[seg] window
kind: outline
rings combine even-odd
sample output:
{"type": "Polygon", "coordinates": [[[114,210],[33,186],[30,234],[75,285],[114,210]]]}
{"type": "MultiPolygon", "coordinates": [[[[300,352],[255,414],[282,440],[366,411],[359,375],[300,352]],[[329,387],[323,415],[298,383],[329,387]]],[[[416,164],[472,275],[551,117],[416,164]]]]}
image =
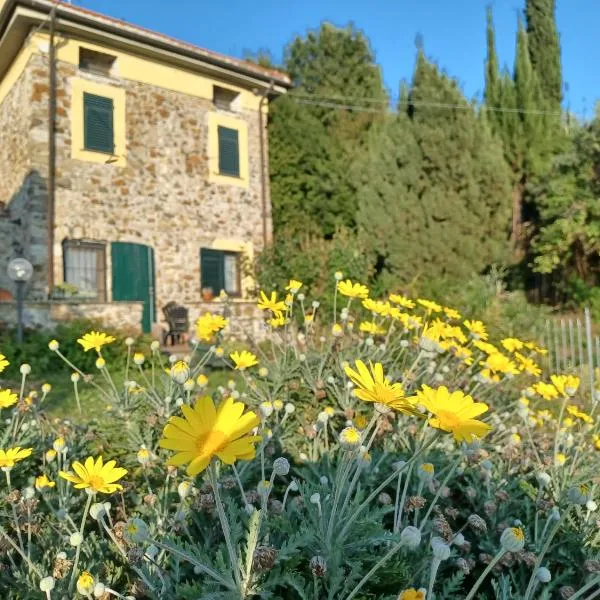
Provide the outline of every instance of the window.
{"type": "Polygon", "coordinates": [[[89,150],[112,154],[114,150],[113,109],[113,99],[84,92],[83,96],[84,108],[84,146],[85,150],[89,150]]]}
{"type": "Polygon", "coordinates": [[[216,297],[223,289],[228,295],[237,296],[241,295],[240,276],[240,257],[239,253],[202,248],[201,251],[201,286],[202,290],[211,289],[216,297]]]}
{"type": "Polygon", "coordinates": [[[87,242],[75,240],[64,240],[63,245],[64,273],[65,282],[75,287],[77,291],[75,296],[105,301],[106,297],[106,288],[105,247],[103,243],[87,242]]]}
{"type": "Polygon", "coordinates": [[[111,76],[111,71],[116,61],[116,57],[111,55],[95,51],[87,48],[79,47],[79,69],[98,75],[107,76],[111,76]]]}
{"type": "Polygon", "coordinates": [[[240,96],[239,92],[218,86],[213,86],[213,103],[218,108],[233,111],[238,109],[238,100],[240,96]]]}
{"type": "Polygon", "coordinates": [[[218,139],[219,161],[219,174],[234,177],[240,177],[239,143],[238,130],[226,127],[218,126],[218,139]]]}

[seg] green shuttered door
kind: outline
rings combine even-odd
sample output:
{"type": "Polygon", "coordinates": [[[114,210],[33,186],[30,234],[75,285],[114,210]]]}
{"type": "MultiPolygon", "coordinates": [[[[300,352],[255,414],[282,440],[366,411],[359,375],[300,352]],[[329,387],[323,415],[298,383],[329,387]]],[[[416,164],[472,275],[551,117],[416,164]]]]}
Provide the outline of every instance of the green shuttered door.
{"type": "Polygon", "coordinates": [[[234,129],[218,126],[219,150],[219,174],[240,177],[239,162],[239,148],[238,131],[234,129]]]}
{"type": "Polygon", "coordinates": [[[102,97],[87,93],[84,93],[84,143],[85,149],[95,151],[110,153],[114,152],[113,109],[113,99],[102,97]]]}
{"type": "Polygon", "coordinates": [[[129,301],[135,300],[144,302],[142,322],[142,328],[145,333],[150,332],[152,324],[155,320],[154,285],[154,256],[152,248],[141,244],[118,242],[113,242],[111,246],[112,266],[112,294],[113,300],[129,301]]]}

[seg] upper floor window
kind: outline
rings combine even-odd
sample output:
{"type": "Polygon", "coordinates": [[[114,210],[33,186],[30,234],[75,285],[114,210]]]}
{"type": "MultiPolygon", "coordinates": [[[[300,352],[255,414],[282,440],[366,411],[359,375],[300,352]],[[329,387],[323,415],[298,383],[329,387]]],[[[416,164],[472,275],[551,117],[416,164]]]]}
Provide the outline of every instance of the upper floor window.
{"type": "Polygon", "coordinates": [[[84,149],[94,151],[112,154],[114,151],[114,138],[113,99],[100,96],[84,92],[83,96],[84,110],[84,149]]]}
{"type": "Polygon", "coordinates": [[[103,302],[106,298],[105,244],[75,240],[64,240],[63,245],[64,275],[65,282],[75,287],[77,297],[95,299],[103,302]]]}
{"type": "Polygon", "coordinates": [[[201,286],[203,290],[210,289],[215,296],[219,294],[223,289],[228,295],[237,296],[241,295],[240,275],[240,253],[202,248],[200,253],[201,257],[201,286]]]}
{"type": "Polygon", "coordinates": [[[111,72],[116,60],[115,56],[92,50],[84,47],[79,47],[79,68],[94,74],[105,76],[110,76],[111,72]]]}
{"type": "Polygon", "coordinates": [[[219,174],[234,177],[240,177],[239,139],[238,130],[222,126],[218,126],[219,173],[219,174]]]}
{"type": "Polygon", "coordinates": [[[218,86],[214,85],[213,88],[213,102],[216,107],[227,110],[237,110],[240,96],[239,92],[218,86]]]}

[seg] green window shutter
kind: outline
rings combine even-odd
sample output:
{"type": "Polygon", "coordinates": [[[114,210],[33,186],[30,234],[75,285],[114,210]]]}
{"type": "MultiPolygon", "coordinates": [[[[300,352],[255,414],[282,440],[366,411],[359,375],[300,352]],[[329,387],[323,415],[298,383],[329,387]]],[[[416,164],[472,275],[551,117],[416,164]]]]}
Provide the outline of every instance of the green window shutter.
{"type": "Polygon", "coordinates": [[[201,263],[201,288],[211,288],[215,296],[219,294],[225,287],[224,253],[221,251],[203,248],[200,253],[201,263]]]}
{"type": "Polygon", "coordinates": [[[113,107],[113,99],[90,94],[84,93],[84,148],[88,150],[110,153],[114,153],[113,107]]]}
{"type": "Polygon", "coordinates": [[[239,144],[238,131],[234,129],[218,126],[219,155],[219,174],[237,177],[240,177],[239,158],[239,144]]]}

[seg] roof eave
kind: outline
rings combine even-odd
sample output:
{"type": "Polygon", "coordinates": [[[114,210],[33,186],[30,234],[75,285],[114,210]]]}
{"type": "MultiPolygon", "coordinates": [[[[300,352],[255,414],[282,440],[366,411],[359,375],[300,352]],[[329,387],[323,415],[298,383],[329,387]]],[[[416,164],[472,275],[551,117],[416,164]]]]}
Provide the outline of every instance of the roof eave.
{"type": "MultiPolygon", "coordinates": [[[[291,86],[290,78],[276,71],[254,69],[252,65],[241,65],[237,60],[214,54],[194,46],[142,30],[124,23],[115,22],[107,18],[102,18],[94,14],[81,13],[63,4],[58,4],[56,29],[59,33],[77,36],[125,50],[131,51],[196,71],[200,71],[259,91],[269,89],[271,93],[280,94],[285,93],[291,86]]],[[[0,80],[7,65],[13,58],[8,51],[2,51],[3,48],[19,48],[29,32],[33,27],[38,27],[47,21],[53,3],[46,0],[6,0],[0,7],[0,80]]]]}

